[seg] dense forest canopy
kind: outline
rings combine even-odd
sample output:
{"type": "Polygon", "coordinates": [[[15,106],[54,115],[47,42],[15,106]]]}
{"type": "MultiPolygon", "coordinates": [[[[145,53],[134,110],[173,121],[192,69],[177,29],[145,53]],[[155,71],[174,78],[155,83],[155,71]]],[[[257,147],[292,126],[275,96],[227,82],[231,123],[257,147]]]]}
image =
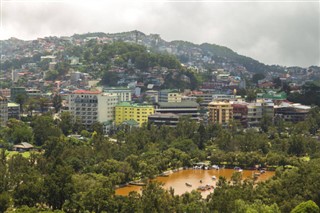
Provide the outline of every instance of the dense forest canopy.
{"type": "Polygon", "coordinates": [[[141,128],[134,129],[124,126],[112,136],[116,142],[103,136],[101,124],[96,123],[88,133],[78,121],[71,121],[69,113],[63,113],[60,120],[54,120],[48,115],[34,117],[29,125],[21,121],[10,120],[10,125],[1,129],[1,146],[9,148],[20,141],[29,141],[43,151],[19,154],[11,154],[2,149],[0,153],[0,208],[9,212],[13,211],[13,207],[19,212],[31,212],[60,210],[67,212],[142,212],[216,212],[267,212],[289,212],[294,209],[307,208],[317,209],[320,203],[319,191],[320,157],[320,143],[315,137],[320,126],[319,110],[315,108],[305,122],[294,124],[279,121],[274,125],[267,123],[263,131],[249,130],[245,131],[235,123],[226,129],[215,125],[206,126],[193,122],[186,117],[181,120],[176,128],[163,126],[159,127],[148,124],[141,128]],[[256,184],[253,180],[239,181],[240,176],[235,174],[230,181],[221,177],[214,192],[204,200],[198,191],[178,196],[172,191],[166,191],[157,183],[152,182],[143,189],[142,194],[133,192],[127,197],[115,195],[114,189],[116,185],[126,183],[131,180],[152,178],[164,171],[176,168],[191,166],[194,162],[209,160],[212,164],[223,164],[230,167],[235,165],[250,169],[256,165],[276,170],[276,175],[268,181],[256,184]],[[81,132],[83,140],[65,136],[81,132]]]}

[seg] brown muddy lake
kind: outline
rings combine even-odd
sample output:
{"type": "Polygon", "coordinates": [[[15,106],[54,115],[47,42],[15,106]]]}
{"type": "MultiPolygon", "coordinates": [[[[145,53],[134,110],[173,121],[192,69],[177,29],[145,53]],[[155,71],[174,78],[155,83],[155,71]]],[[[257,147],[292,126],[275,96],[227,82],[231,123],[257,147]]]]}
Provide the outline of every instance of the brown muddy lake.
{"type": "MultiPolygon", "coordinates": [[[[170,189],[171,186],[174,190],[175,194],[180,195],[186,192],[192,192],[190,191],[195,190],[200,186],[207,185],[211,185],[215,186],[220,176],[224,176],[228,181],[234,172],[237,172],[233,169],[207,170],[186,169],[188,170],[182,170],[171,174],[167,177],[158,177],[152,180],[153,181],[163,182],[164,186],[162,186],[166,189],[170,189]],[[216,180],[213,180],[212,176],[216,176],[216,180]],[[191,187],[185,184],[188,183],[192,185],[191,187]],[[199,181],[202,180],[202,183],[199,181]]],[[[124,187],[116,189],[115,191],[116,195],[122,195],[126,196],[132,191],[136,191],[140,193],[142,188],[141,186],[128,185],[124,187]]],[[[274,176],[275,172],[271,171],[266,171],[265,173],[260,175],[257,179],[257,182],[266,180],[274,176]]],[[[252,178],[254,174],[259,171],[253,170],[243,170],[242,175],[243,179],[252,178]]],[[[202,196],[205,197],[211,193],[212,193],[214,189],[209,189],[211,190],[201,191],[202,196]]]]}

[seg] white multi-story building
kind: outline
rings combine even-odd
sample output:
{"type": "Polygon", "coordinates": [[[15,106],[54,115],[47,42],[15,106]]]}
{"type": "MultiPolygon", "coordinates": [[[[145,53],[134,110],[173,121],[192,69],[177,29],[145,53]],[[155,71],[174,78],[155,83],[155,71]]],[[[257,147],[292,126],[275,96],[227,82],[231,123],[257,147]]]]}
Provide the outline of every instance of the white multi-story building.
{"type": "Polygon", "coordinates": [[[131,89],[125,88],[108,88],[104,89],[104,92],[111,95],[117,95],[118,97],[118,101],[121,102],[131,102],[132,98],[131,96],[132,92],[131,89]]]}
{"type": "Polygon", "coordinates": [[[85,126],[89,127],[95,122],[107,123],[111,124],[114,119],[115,113],[115,107],[118,103],[118,96],[114,94],[102,93],[98,91],[75,90],[72,94],[68,94],[68,111],[72,113],[75,117],[80,119],[85,126]]]}

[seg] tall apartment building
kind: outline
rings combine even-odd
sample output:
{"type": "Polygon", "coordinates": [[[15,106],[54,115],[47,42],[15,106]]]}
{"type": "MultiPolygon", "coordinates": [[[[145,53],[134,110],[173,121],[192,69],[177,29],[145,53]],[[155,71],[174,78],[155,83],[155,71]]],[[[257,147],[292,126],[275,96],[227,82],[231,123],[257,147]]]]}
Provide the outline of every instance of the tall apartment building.
{"type": "Polygon", "coordinates": [[[261,103],[262,105],[262,114],[268,117],[273,118],[274,116],[274,107],[275,105],[271,99],[257,99],[256,101],[257,103],[261,103]]]}
{"type": "Polygon", "coordinates": [[[151,105],[134,104],[127,102],[122,102],[115,107],[115,119],[116,125],[119,125],[126,121],[133,120],[139,124],[139,126],[142,126],[142,124],[147,122],[148,120],[148,116],[152,114],[154,114],[154,107],[151,105]]]}
{"type": "Polygon", "coordinates": [[[254,103],[248,103],[247,108],[248,106],[248,110],[247,119],[248,127],[254,127],[259,126],[261,120],[263,116],[263,108],[262,103],[257,103],[258,102],[254,103]]]}
{"type": "Polygon", "coordinates": [[[104,93],[107,93],[111,95],[117,95],[118,97],[119,102],[131,102],[132,98],[131,93],[132,95],[132,91],[130,89],[126,88],[105,88],[104,91],[104,93]]]}
{"type": "Polygon", "coordinates": [[[96,91],[77,90],[68,95],[68,111],[70,112],[82,121],[83,124],[88,127],[97,121],[103,123],[114,120],[115,111],[115,107],[118,103],[118,96],[114,94],[113,95],[109,94],[103,94],[96,91]]]}
{"type": "Polygon", "coordinates": [[[16,103],[11,102],[9,103],[8,104],[8,119],[13,118],[20,120],[20,105],[16,103]]]}
{"type": "Polygon", "coordinates": [[[181,102],[182,98],[182,96],[178,90],[160,90],[159,93],[159,102],[181,102]]]}
{"type": "Polygon", "coordinates": [[[225,125],[229,123],[233,120],[233,108],[230,102],[228,101],[214,101],[208,104],[208,109],[209,113],[208,122],[211,123],[225,125]]]}
{"type": "Polygon", "coordinates": [[[247,118],[248,110],[247,103],[245,102],[234,102],[233,104],[232,102],[233,112],[233,118],[234,120],[239,122],[243,127],[247,127],[247,118]]]}
{"type": "Polygon", "coordinates": [[[8,120],[8,102],[7,98],[6,98],[2,96],[0,96],[0,122],[1,126],[5,126],[8,120]]]}

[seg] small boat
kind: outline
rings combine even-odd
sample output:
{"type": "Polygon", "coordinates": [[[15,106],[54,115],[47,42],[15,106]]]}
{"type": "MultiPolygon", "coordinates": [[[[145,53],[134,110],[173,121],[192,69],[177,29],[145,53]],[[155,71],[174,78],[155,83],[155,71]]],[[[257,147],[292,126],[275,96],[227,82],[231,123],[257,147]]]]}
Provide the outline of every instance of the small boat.
{"type": "Polygon", "coordinates": [[[215,188],[211,185],[206,185],[205,188],[206,190],[210,190],[215,188]]]}
{"type": "Polygon", "coordinates": [[[243,172],[243,170],[239,167],[234,167],[234,171],[235,170],[239,172],[243,172]]]}
{"type": "Polygon", "coordinates": [[[214,189],[214,186],[210,185],[206,185],[204,186],[200,186],[196,189],[198,190],[203,191],[214,189]]]}
{"type": "Polygon", "coordinates": [[[216,176],[214,174],[212,177],[212,180],[216,180],[216,176]]]}
{"type": "Polygon", "coordinates": [[[186,186],[191,187],[192,187],[192,184],[188,183],[185,183],[186,186]]]}
{"type": "Polygon", "coordinates": [[[197,189],[197,190],[204,191],[206,190],[206,187],[204,186],[199,186],[197,189]]]}
{"type": "Polygon", "coordinates": [[[130,181],[129,184],[131,185],[142,186],[146,186],[147,184],[143,182],[130,181]]]}
{"type": "Polygon", "coordinates": [[[267,170],[261,169],[260,172],[262,174],[264,174],[266,171],[267,170]]]}
{"type": "Polygon", "coordinates": [[[217,165],[212,165],[212,168],[218,170],[219,170],[219,166],[217,165]]]}

